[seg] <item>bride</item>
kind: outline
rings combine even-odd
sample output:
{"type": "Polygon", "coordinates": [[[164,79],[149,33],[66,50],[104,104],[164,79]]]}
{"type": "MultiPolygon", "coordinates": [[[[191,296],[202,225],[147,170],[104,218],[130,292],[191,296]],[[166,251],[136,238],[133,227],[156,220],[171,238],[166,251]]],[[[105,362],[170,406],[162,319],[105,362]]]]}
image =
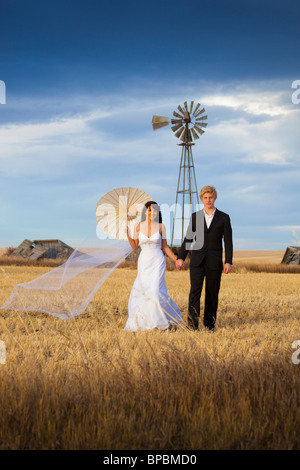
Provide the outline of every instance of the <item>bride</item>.
{"type": "Polygon", "coordinates": [[[171,326],[179,324],[182,320],[181,312],[176,304],[168,294],[165,278],[166,263],[164,253],[167,255],[175,262],[177,258],[167,244],[166,237],[166,230],[163,223],[160,209],[156,202],[150,201],[145,204],[141,222],[135,226],[133,236],[130,236],[128,228],[126,232],[129,243],[134,250],[141,246],[141,252],[138,261],[138,273],[130,294],[128,305],[128,319],[124,329],[129,331],[146,330],[157,328],[166,329],[171,326]]]}

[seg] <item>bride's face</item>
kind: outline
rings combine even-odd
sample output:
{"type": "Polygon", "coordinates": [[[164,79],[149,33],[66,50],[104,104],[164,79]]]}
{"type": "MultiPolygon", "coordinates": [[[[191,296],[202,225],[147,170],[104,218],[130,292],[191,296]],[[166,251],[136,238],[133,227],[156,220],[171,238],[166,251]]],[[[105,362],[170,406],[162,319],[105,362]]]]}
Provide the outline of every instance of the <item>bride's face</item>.
{"type": "Polygon", "coordinates": [[[149,206],[147,209],[146,213],[147,215],[147,219],[151,221],[155,221],[157,217],[158,213],[158,212],[153,206],[149,206]]]}

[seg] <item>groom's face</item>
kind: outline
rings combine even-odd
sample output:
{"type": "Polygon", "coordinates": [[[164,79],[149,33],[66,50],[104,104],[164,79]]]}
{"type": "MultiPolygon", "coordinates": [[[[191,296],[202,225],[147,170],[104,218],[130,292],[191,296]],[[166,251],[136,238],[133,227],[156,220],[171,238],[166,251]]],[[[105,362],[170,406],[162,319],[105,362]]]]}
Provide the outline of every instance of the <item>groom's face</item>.
{"type": "Polygon", "coordinates": [[[208,210],[209,209],[213,209],[214,207],[215,198],[214,197],[212,193],[206,192],[208,193],[204,193],[204,195],[202,197],[202,201],[204,205],[204,209],[208,210]]]}

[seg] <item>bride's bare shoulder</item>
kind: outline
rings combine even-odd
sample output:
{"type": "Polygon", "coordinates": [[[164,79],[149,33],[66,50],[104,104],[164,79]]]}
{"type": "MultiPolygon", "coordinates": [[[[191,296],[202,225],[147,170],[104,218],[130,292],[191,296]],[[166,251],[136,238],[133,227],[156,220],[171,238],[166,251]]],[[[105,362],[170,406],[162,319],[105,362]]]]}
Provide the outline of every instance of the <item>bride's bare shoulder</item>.
{"type": "Polygon", "coordinates": [[[163,223],[159,223],[159,231],[161,235],[165,233],[166,232],[166,228],[164,224],[163,223]]]}

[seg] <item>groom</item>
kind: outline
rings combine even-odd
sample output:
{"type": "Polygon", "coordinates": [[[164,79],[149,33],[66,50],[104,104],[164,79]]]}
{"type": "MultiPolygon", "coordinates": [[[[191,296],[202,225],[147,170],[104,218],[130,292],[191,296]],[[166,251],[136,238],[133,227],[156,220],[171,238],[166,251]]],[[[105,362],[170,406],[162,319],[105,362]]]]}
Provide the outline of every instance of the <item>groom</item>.
{"type": "Polygon", "coordinates": [[[217,193],[214,186],[204,186],[200,192],[200,197],[204,205],[204,209],[192,214],[189,226],[184,240],[181,246],[175,266],[179,269],[184,269],[184,261],[188,253],[191,249],[190,270],[190,277],[191,285],[189,297],[188,322],[190,328],[197,330],[199,325],[200,309],[200,299],[203,283],[205,278],[205,297],[204,324],[209,330],[214,331],[218,304],[218,297],[223,267],[222,254],[222,240],[224,237],[225,255],[224,273],[228,274],[231,270],[233,252],[232,233],[231,223],[229,216],[215,208],[214,204],[217,197],[217,193]]]}

